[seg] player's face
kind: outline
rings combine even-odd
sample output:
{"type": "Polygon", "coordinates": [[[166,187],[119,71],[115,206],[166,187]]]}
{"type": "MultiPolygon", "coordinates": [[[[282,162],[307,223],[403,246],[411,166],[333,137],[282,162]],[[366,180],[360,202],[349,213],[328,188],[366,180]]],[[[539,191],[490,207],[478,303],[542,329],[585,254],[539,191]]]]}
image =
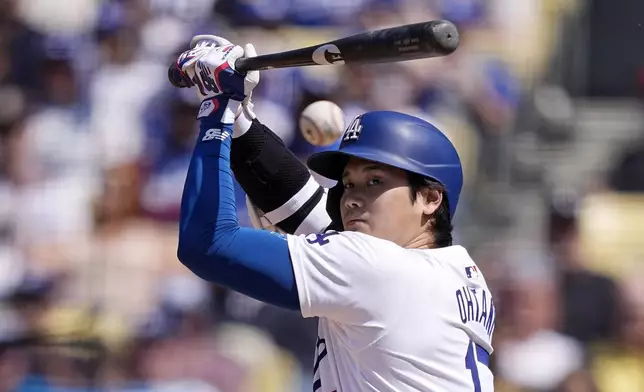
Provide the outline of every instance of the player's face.
{"type": "Polygon", "coordinates": [[[410,188],[407,175],[404,171],[390,166],[356,158],[352,158],[347,165],[343,174],[344,191],[341,200],[340,210],[344,229],[348,231],[355,231],[392,241],[402,246],[415,247],[411,243],[417,243],[419,238],[427,234],[427,224],[428,216],[436,210],[440,204],[441,198],[440,194],[433,198],[424,193],[419,195],[413,204],[410,195],[410,188]]]}

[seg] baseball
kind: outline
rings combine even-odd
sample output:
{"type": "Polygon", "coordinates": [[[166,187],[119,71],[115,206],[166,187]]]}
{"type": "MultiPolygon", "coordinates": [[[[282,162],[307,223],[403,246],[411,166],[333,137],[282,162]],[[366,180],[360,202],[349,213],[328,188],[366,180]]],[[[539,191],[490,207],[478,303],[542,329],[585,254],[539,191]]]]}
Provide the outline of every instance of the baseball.
{"type": "Polygon", "coordinates": [[[344,114],[341,108],[333,102],[323,100],[312,103],[301,112],[299,123],[300,130],[304,138],[310,143],[317,146],[327,146],[333,144],[342,134],[344,130],[344,114]]]}

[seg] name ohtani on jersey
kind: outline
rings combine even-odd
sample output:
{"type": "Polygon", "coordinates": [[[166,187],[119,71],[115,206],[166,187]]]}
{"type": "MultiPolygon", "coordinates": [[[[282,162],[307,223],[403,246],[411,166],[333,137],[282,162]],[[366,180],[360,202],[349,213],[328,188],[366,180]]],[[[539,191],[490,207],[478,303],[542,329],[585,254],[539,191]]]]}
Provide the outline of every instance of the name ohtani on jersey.
{"type": "Polygon", "coordinates": [[[485,289],[464,286],[456,291],[456,299],[460,318],[463,324],[470,322],[480,323],[485,329],[488,336],[491,337],[495,326],[495,307],[490,294],[485,289]]]}
{"type": "MultiPolygon", "coordinates": [[[[328,353],[326,344],[326,340],[318,336],[316,344],[315,357],[315,361],[313,371],[314,376],[313,389],[314,392],[319,391],[322,387],[319,369],[321,361],[326,357],[328,353]]],[[[335,390],[332,392],[336,392],[335,390]]]]}

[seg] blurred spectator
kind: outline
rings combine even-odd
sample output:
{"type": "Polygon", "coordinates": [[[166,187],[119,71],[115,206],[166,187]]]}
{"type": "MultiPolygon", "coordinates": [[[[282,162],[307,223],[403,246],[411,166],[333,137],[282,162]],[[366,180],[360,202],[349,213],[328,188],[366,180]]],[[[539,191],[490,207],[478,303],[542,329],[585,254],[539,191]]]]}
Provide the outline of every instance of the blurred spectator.
{"type": "MultiPolygon", "coordinates": [[[[156,219],[162,219],[174,221],[178,220],[181,195],[186,172],[191,156],[194,137],[198,130],[198,123],[195,117],[195,113],[198,109],[198,103],[182,96],[177,97],[173,95],[173,99],[167,104],[168,110],[165,115],[153,122],[149,132],[148,141],[149,145],[146,156],[141,161],[144,174],[144,182],[140,197],[141,206],[145,214],[156,219]]],[[[154,106],[160,106],[162,102],[155,102],[154,106]]]]}
{"type": "Polygon", "coordinates": [[[178,277],[166,280],[162,288],[159,310],[153,313],[149,323],[141,336],[149,342],[136,365],[140,372],[141,381],[160,387],[166,385],[172,388],[178,381],[192,383],[203,383],[202,388],[208,386],[211,391],[235,392],[240,390],[240,386],[243,381],[244,369],[231,358],[224,355],[217,349],[215,337],[216,331],[211,324],[206,305],[208,300],[204,282],[200,282],[197,278],[178,277]]]}
{"type": "Polygon", "coordinates": [[[620,153],[614,166],[610,171],[608,175],[608,186],[615,191],[620,192],[644,192],[644,137],[641,137],[638,141],[629,143],[620,153]]]}
{"type": "Polygon", "coordinates": [[[594,352],[595,356],[592,367],[594,377],[597,383],[599,391],[635,391],[644,390],[644,290],[642,284],[643,276],[639,268],[626,276],[622,285],[623,299],[622,307],[624,312],[619,324],[619,339],[615,344],[596,346],[594,352]]]}
{"type": "Polygon", "coordinates": [[[618,291],[615,283],[609,278],[590,271],[584,265],[580,251],[578,222],[579,204],[579,197],[567,189],[554,193],[549,203],[548,230],[548,236],[551,253],[558,271],[557,277],[561,300],[561,328],[562,332],[577,339],[583,343],[591,343],[601,340],[609,340],[615,336],[619,308],[618,291]]]}
{"type": "Polygon", "coordinates": [[[510,258],[515,265],[511,267],[515,272],[511,275],[512,279],[506,296],[502,297],[501,305],[506,313],[505,317],[497,320],[497,329],[495,335],[495,345],[497,377],[501,383],[508,383],[516,388],[530,390],[552,390],[560,385],[571,375],[583,369],[584,365],[583,346],[573,339],[556,331],[557,323],[557,304],[560,299],[555,283],[552,269],[542,252],[525,249],[521,251],[516,249],[510,253],[510,258]]]}
{"type": "Polygon", "coordinates": [[[75,71],[74,62],[79,50],[76,40],[53,36],[43,37],[44,55],[39,65],[43,79],[43,89],[36,100],[32,100],[19,138],[16,142],[16,151],[21,155],[16,158],[20,166],[22,182],[18,189],[20,214],[17,223],[17,241],[30,245],[61,243],[87,234],[92,224],[93,214],[91,200],[96,190],[97,173],[94,166],[95,152],[91,135],[87,128],[87,110],[82,100],[81,87],[75,71]]]}

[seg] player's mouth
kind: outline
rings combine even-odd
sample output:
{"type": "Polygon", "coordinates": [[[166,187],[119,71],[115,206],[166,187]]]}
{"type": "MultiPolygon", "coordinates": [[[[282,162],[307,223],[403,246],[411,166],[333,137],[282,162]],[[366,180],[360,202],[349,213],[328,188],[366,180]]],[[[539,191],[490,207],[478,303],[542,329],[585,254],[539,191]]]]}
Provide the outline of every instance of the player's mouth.
{"type": "Polygon", "coordinates": [[[344,225],[345,230],[356,229],[364,225],[366,225],[367,221],[363,219],[359,219],[355,218],[357,219],[351,219],[347,221],[344,225]]]}

